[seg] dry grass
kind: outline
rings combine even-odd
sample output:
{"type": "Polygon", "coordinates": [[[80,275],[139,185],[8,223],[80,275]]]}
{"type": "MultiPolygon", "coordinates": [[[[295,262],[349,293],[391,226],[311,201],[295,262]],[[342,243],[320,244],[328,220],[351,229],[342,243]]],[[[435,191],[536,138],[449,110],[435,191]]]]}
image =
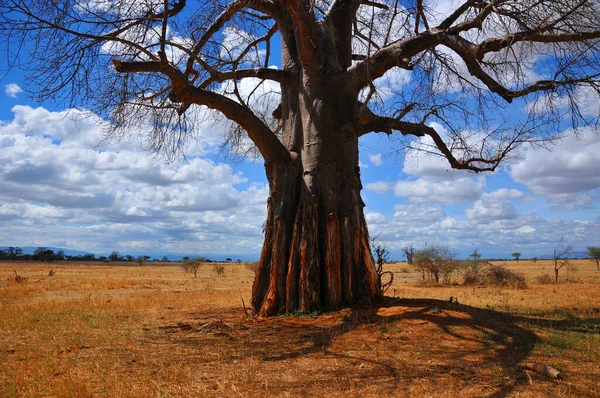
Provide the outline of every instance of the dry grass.
{"type": "Polygon", "coordinates": [[[201,267],[197,278],[183,272],[178,266],[52,265],[57,274],[48,277],[49,265],[0,263],[0,397],[42,396],[55,397],[69,396],[152,397],[183,396],[455,396],[458,390],[465,397],[498,396],[596,396],[600,395],[600,273],[590,261],[575,262],[579,270],[558,284],[538,284],[535,277],[553,271],[550,262],[501,264],[525,275],[529,288],[524,290],[457,286],[437,287],[417,287],[420,275],[404,263],[391,264],[386,268],[395,273],[394,284],[387,294],[397,296],[380,306],[348,309],[320,315],[302,314],[263,320],[246,318],[241,303],[249,304],[253,272],[243,264],[226,264],[225,276],[218,276],[211,267],[201,267]],[[519,369],[518,364],[526,360],[546,363],[562,371],[566,379],[557,382],[519,369]],[[13,269],[28,280],[16,284],[13,269]]]}

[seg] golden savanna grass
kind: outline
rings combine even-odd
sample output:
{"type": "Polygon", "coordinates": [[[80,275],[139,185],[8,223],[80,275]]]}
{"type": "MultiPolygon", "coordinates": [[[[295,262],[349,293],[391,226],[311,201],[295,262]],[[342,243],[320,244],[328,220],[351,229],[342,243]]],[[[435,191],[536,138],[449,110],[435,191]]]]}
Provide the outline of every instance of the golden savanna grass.
{"type": "Polygon", "coordinates": [[[530,288],[523,290],[464,286],[420,287],[420,274],[404,262],[386,266],[396,275],[386,301],[378,306],[351,308],[323,314],[289,314],[269,319],[254,319],[245,315],[241,299],[249,306],[253,273],[245,264],[226,264],[225,276],[218,276],[208,264],[201,268],[196,279],[176,265],[163,266],[9,263],[0,264],[0,397],[85,397],[306,396],[344,396],[391,397],[395,396],[478,397],[600,396],[600,272],[590,260],[575,261],[577,272],[561,273],[561,283],[538,284],[535,277],[553,272],[550,261],[507,263],[506,267],[524,274],[530,288]],[[554,380],[522,370],[519,365],[527,361],[543,362],[560,370],[565,379],[554,380]],[[28,280],[16,283],[13,269],[28,280]],[[56,269],[55,276],[47,276],[50,269],[56,269]]]}

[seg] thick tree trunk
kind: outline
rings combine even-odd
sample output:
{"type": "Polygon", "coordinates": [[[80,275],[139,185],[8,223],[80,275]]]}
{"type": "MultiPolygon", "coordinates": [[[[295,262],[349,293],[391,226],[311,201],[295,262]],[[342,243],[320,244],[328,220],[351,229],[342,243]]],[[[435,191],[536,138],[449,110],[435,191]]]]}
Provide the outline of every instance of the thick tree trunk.
{"type": "Polygon", "coordinates": [[[302,312],[337,308],[344,305],[377,301],[381,295],[380,283],[370,249],[368,233],[363,211],[364,205],[360,197],[361,184],[358,163],[358,139],[355,126],[356,98],[351,95],[345,96],[340,87],[327,87],[328,83],[321,82],[318,90],[302,87],[300,96],[283,94],[282,123],[284,127],[284,143],[293,155],[291,162],[274,161],[266,165],[270,191],[264,244],[253,287],[252,307],[255,314],[266,316],[298,310],[302,312]]]}

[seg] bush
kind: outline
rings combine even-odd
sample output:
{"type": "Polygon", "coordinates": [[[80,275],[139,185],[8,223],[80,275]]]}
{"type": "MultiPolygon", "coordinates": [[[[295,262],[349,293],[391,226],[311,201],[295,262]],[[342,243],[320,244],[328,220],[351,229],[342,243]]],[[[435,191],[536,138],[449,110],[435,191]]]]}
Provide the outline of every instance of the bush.
{"type": "Polygon", "coordinates": [[[186,273],[193,273],[195,278],[197,278],[197,273],[199,269],[202,264],[202,260],[205,260],[203,259],[187,259],[182,261],[181,267],[184,271],[186,273]]]}
{"type": "Polygon", "coordinates": [[[225,266],[221,264],[213,264],[213,269],[218,276],[224,276],[225,274],[225,266]]]}
{"type": "Polygon", "coordinates": [[[540,284],[550,284],[554,282],[553,278],[548,274],[543,274],[536,277],[536,282],[540,284]]]}
{"type": "Polygon", "coordinates": [[[414,255],[413,264],[417,269],[423,272],[423,278],[427,275],[430,281],[437,283],[449,283],[451,275],[462,265],[456,259],[456,254],[451,251],[447,246],[441,245],[425,245],[424,249],[416,252],[414,255]]]}
{"type": "Polygon", "coordinates": [[[466,271],[463,283],[465,285],[493,286],[495,287],[507,287],[519,289],[524,289],[528,287],[522,274],[511,271],[501,266],[497,266],[487,262],[485,265],[472,267],[466,271]]]}

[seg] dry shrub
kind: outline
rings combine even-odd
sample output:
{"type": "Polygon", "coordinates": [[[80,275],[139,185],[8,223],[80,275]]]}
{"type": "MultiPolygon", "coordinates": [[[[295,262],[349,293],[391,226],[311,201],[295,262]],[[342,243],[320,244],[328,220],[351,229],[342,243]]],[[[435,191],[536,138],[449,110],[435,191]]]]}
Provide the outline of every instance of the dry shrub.
{"type": "Polygon", "coordinates": [[[472,267],[465,274],[463,285],[495,286],[493,287],[507,287],[519,289],[526,289],[527,287],[523,274],[511,271],[501,266],[494,265],[490,263],[486,263],[485,265],[472,267]]]}
{"type": "Polygon", "coordinates": [[[418,280],[417,280],[415,285],[418,287],[428,288],[435,287],[443,287],[447,285],[448,284],[438,283],[429,279],[420,279],[418,280]]]}
{"type": "Polygon", "coordinates": [[[554,282],[553,278],[548,274],[543,274],[536,277],[536,282],[540,284],[550,284],[554,282]]]}
{"type": "Polygon", "coordinates": [[[256,269],[257,269],[259,263],[257,262],[249,262],[245,263],[245,265],[246,268],[254,273],[256,273],[256,269]]]}
{"type": "Polygon", "coordinates": [[[193,273],[195,278],[197,278],[197,273],[204,259],[190,259],[188,260],[184,260],[181,265],[181,267],[184,271],[186,273],[193,273]]]}
{"type": "Polygon", "coordinates": [[[225,266],[221,264],[213,264],[213,269],[215,273],[219,276],[224,276],[225,274],[225,266]]]}

